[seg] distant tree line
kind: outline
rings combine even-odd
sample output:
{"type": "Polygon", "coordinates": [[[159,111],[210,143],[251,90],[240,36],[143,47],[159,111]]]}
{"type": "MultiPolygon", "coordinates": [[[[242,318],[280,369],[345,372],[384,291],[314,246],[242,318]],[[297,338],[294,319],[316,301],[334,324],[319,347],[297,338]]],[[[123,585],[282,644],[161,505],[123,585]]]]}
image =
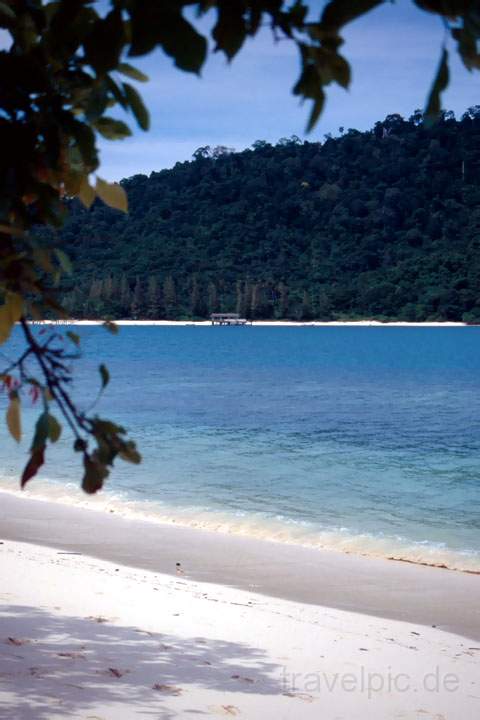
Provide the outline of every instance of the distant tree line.
{"type": "Polygon", "coordinates": [[[96,202],[88,211],[72,200],[70,217],[60,234],[76,267],[75,284],[63,286],[63,302],[72,316],[99,318],[205,318],[214,311],[232,311],[253,319],[289,318],[301,320],[355,318],[480,321],[480,106],[467,110],[458,121],[451,112],[445,112],[438,123],[427,127],[419,110],[406,119],[394,113],[365,132],[340,127],[338,137],[325,136],[323,142],[303,142],[297,137],[283,138],[274,146],[260,139],[242,153],[222,146],[198,148],[191,162],[177,163],[174,169],[134,176],[121,182],[129,197],[130,211],[127,216],[96,202]]]}
{"type": "Polygon", "coordinates": [[[177,293],[177,286],[172,276],[166,276],[162,281],[152,274],[143,279],[137,275],[132,284],[125,273],[119,277],[110,275],[105,278],[94,278],[91,282],[74,288],[64,295],[64,305],[71,315],[76,317],[91,318],[172,319],[186,318],[199,319],[210,317],[211,313],[233,311],[248,319],[261,319],[265,318],[309,320],[314,318],[329,319],[331,315],[329,302],[325,292],[312,296],[306,289],[302,295],[290,297],[288,286],[282,282],[277,284],[237,280],[235,288],[235,303],[231,303],[231,292],[224,303],[222,290],[211,280],[206,284],[201,283],[196,275],[192,275],[180,299],[177,293]]]}

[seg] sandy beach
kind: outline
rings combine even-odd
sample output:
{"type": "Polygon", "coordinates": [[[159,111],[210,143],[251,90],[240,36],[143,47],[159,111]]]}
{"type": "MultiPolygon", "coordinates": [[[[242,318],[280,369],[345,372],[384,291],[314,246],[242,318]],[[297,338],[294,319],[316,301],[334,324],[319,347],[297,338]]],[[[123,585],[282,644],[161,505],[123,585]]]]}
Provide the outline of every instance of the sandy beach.
{"type": "MultiPolygon", "coordinates": [[[[410,322],[404,321],[384,322],[373,320],[339,321],[322,321],[318,320],[310,321],[268,320],[256,320],[247,322],[247,326],[264,327],[333,327],[341,326],[350,327],[466,327],[467,323],[450,321],[434,322],[410,322]]],[[[124,320],[120,319],[114,321],[117,326],[188,326],[211,327],[213,323],[209,320],[198,321],[188,320],[134,320],[130,319],[124,320]]],[[[104,321],[98,320],[76,319],[67,319],[63,320],[50,320],[32,321],[31,325],[72,325],[87,326],[102,325],[104,321]]]]}
{"type": "Polygon", "coordinates": [[[14,720],[68,718],[100,719],[216,717],[357,719],[364,718],[476,720],[480,712],[480,577],[471,574],[295,547],[137,521],[2,493],[1,542],[0,716],[14,720]]]}

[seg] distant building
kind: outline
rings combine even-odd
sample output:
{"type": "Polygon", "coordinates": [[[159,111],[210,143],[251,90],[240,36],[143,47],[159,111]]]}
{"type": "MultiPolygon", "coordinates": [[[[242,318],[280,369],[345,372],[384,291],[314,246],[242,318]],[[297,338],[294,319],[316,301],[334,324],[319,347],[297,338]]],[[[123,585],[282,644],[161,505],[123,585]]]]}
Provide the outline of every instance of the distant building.
{"type": "Polygon", "coordinates": [[[247,320],[244,318],[240,318],[239,313],[212,313],[210,317],[212,325],[243,325],[247,324],[247,320]]]}

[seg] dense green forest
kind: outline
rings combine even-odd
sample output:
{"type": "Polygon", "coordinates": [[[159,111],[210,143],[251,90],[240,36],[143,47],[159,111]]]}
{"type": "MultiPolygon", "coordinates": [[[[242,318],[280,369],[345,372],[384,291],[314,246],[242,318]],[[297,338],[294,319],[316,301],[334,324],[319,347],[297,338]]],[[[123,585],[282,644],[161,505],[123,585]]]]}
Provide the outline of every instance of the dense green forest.
{"type": "Polygon", "coordinates": [[[76,269],[70,285],[62,288],[63,302],[73,317],[153,318],[203,318],[216,311],[238,312],[247,318],[340,319],[461,320],[480,323],[480,106],[474,107],[457,120],[449,111],[433,127],[426,127],[418,110],[407,120],[392,114],[368,132],[340,128],[338,137],[325,136],[324,142],[302,142],[296,137],[281,140],[274,146],[259,140],[249,149],[238,153],[224,147],[198,149],[191,162],[177,163],[174,169],[134,176],[121,182],[128,192],[130,210],[127,216],[98,202],[88,211],[72,201],[69,218],[60,234],[76,269]]]}

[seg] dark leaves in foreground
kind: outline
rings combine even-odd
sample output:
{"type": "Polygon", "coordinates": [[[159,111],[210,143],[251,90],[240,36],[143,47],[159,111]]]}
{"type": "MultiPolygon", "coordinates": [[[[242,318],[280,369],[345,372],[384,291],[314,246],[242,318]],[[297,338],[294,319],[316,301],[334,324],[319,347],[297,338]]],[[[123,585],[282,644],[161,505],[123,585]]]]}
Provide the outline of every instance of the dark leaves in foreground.
{"type": "MultiPolygon", "coordinates": [[[[84,471],[82,487],[89,494],[97,492],[103,485],[116,458],[136,464],[142,461],[133,441],[127,439],[124,428],[108,420],[80,412],[70,395],[70,386],[72,379],[71,361],[78,358],[79,336],[69,331],[63,336],[54,329],[48,332],[45,327],[37,333],[23,319],[21,323],[27,342],[27,349],[23,354],[2,377],[4,387],[8,389],[10,396],[10,403],[7,413],[7,422],[11,434],[18,441],[20,437],[20,393],[24,387],[30,387],[30,394],[33,401],[42,400],[44,410],[38,417],[30,450],[30,458],[21,477],[21,488],[35,476],[44,463],[47,446],[58,441],[62,432],[62,426],[56,416],[51,413],[50,406],[55,403],[75,436],[73,450],[82,454],[84,471]],[[28,375],[28,360],[33,357],[37,359],[43,375],[42,382],[28,375]],[[91,451],[88,444],[93,441],[96,447],[91,451]],[[12,372],[18,376],[13,378],[12,372]]],[[[101,383],[97,398],[101,395],[111,379],[108,370],[102,363],[99,367],[101,383]]]]}
{"type": "MultiPolygon", "coordinates": [[[[27,234],[33,226],[61,227],[67,214],[69,198],[77,197],[89,209],[98,198],[117,211],[127,212],[128,202],[124,186],[96,177],[94,186],[89,179],[99,168],[98,136],[118,141],[132,134],[128,124],[110,114],[119,109],[131,114],[142,130],[149,128],[150,116],[136,87],[120,79],[123,75],[136,82],[146,81],[146,75],[125,61],[128,56],[142,56],[159,47],[183,71],[199,74],[207,57],[209,41],[230,60],[240,51],[247,38],[255,36],[261,27],[269,26],[274,40],[289,40],[300,49],[300,74],[293,93],[313,104],[307,129],[312,129],[321,114],[325,99],[325,87],[333,83],[348,89],[351,75],[349,63],[341,52],[343,27],[381,4],[381,0],[331,0],[325,3],[318,20],[309,13],[312,4],[305,1],[263,0],[171,0],[167,2],[70,0],[16,2],[8,0],[0,1],[0,28],[5,36],[0,55],[1,98],[0,113],[0,343],[7,341],[15,323],[21,320],[28,349],[4,373],[5,378],[17,370],[19,386],[11,392],[7,423],[14,438],[20,440],[20,388],[28,385],[41,391],[45,408],[37,426],[30,459],[21,478],[24,486],[44,462],[46,444],[59,438],[60,426],[48,413],[48,403],[56,405],[84,452],[84,488],[91,493],[101,486],[116,455],[133,463],[140,460],[133,444],[124,440],[122,431],[99,425],[100,421],[83,416],[67,392],[71,374],[66,362],[70,358],[62,350],[37,341],[30,331],[25,318],[67,317],[55,293],[62,275],[71,271],[70,261],[60,248],[39,245],[27,234]],[[199,18],[209,12],[215,17],[207,37],[191,17],[199,18]],[[37,361],[37,375],[32,375],[25,364],[27,359],[37,361]],[[98,447],[89,453],[87,439],[94,436],[98,447]]],[[[478,3],[461,0],[414,0],[419,8],[441,16],[464,64],[469,70],[480,69],[478,3]]],[[[431,116],[440,110],[441,94],[449,82],[446,49],[426,107],[431,116]]],[[[101,370],[103,387],[109,376],[101,370]]],[[[74,332],[69,341],[77,345],[74,332]]]]}

